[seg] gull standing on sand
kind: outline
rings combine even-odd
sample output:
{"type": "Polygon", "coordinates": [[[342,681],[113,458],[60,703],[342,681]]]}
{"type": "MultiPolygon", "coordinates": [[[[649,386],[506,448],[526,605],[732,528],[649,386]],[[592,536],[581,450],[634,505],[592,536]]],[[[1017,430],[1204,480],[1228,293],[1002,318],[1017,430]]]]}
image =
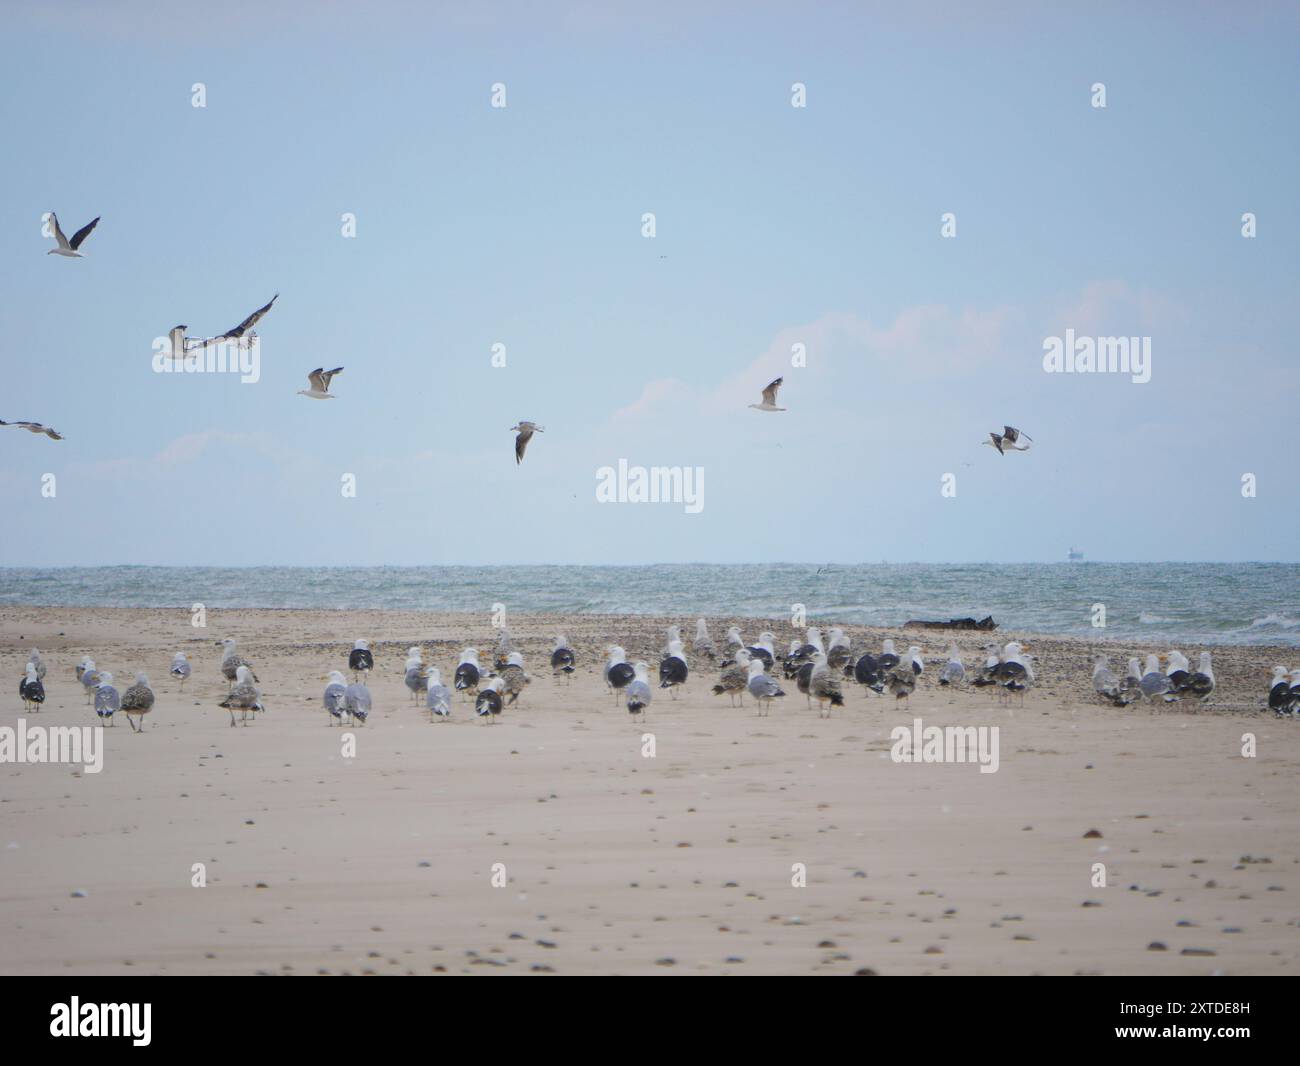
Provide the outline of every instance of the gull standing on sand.
{"type": "Polygon", "coordinates": [[[1202,650],[1199,657],[1198,669],[1190,674],[1185,687],[1185,691],[1205,702],[1215,688],[1215,680],[1211,663],[1211,652],[1202,650]]]}
{"type": "Polygon", "coordinates": [[[440,672],[437,667],[428,667],[426,682],[426,706],[431,714],[431,719],[448,719],[451,711],[452,693],[446,686],[442,684],[440,672]]]}
{"type": "Polygon", "coordinates": [[[916,645],[910,645],[908,651],[907,656],[909,665],[915,675],[919,677],[924,671],[924,663],[920,653],[920,647],[916,645]]]}
{"type": "Polygon", "coordinates": [[[683,645],[680,639],[670,640],[666,656],[662,660],[659,667],[660,688],[669,689],[671,697],[675,699],[675,688],[685,683],[688,677],[689,671],[687,662],[685,658],[683,645]]]}
{"type": "Polygon", "coordinates": [[[749,404],[749,408],[767,412],[778,412],[788,410],[776,405],[777,393],[783,383],[783,377],[779,377],[767,385],[762,391],[762,402],[758,404],[749,404]]]}
{"type": "Polygon", "coordinates": [[[535,432],[544,432],[544,428],[530,421],[521,421],[509,428],[511,432],[517,432],[515,444],[515,451],[517,466],[521,463],[528,444],[535,432]]]}
{"type": "Polygon", "coordinates": [[[759,715],[765,716],[769,714],[772,699],[784,697],[785,693],[776,681],[766,674],[762,663],[758,661],[751,661],[748,668],[747,688],[757,703],[759,715]]]}
{"type": "Polygon", "coordinates": [[[569,680],[575,669],[575,655],[563,633],[557,637],[550,661],[554,676],[564,675],[569,680]]]}
{"type": "Polygon", "coordinates": [[[743,639],[738,626],[731,626],[728,629],[724,643],[724,650],[726,655],[730,657],[734,657],[738,650],[745,647],[743,639]]]}
{"type": "Polygon", "coordinates": [[[776,660],[775,645],[775,635],[769,631],[764,631],[754,645],[747,646],[745,650],[749,653],[751,659],[758,659],[762,661],[765,669],[771,669],[774,665],[776,660]]]}
{"type": "Polygon", "coordinates": [[[852,662],[851,641],[840,627],[832,627],[829,632],[827,649],[828,665],[833,669],[841,670],[852,662]]]}
{"type": "Polygon", "coordinates": [[[883,693],[886,680],[885,672],[881,669],[878,659],[869,653],[864,653],[852,667],[851,676],[859,683],[878,694],[883,693]]]}
{"type": "Polygon", "coordinates": [[[1000,454],[1005,455],[1008,450],[1021,452],[1029,450],[1032,438],[1012,426],[1004,426],[1003,433],[990,432],[989,439],[981,443],[995,448],[1000,454]],[[1020,444],[1021,439],[1026,443],[1020,444]]]}
{"type": "Polygon", "coordinates": [[[374,660],[367,641],[359,639],[355,641],[348,659],[348,668],[354,673],[354,680],[358,680],[361,673],[368,673],[373,670],[374,660]]]}
{"type": "Polygon", "coordinates": [[[334,670],[327,675],[327,684],[323,694],[323,703],[330,717],[326,724],[332,727],[336,720],[342,726],[342,719],[347,710],[346,703],[346,682],[344,674],[340,671],[334,670]]]}
{"type": "Polygon", "coordinates": [[[191,675],[191,665],[188,661],[185,652],[177,652],[174,656],[169,671],[170,676],[179,680],[181,692],[185,682],[191,675]]]}
{"type": "Polygon", "coordinates": [[[93,691],[100,679],[100,675],[97,671],[94,660],[87,657],[83,662],[83,666],[79,678],[87,697],[87,703],[90,703],[93,697],[93,691]]]}
{"type": "Polygon", "coordinates": [[[309,390],[298,390],[297,394],[306,396],[313,399],[325,400],[337,397],[328,391],[332,378],[342,372],[344,368],[340,367],[327,371],[319,367],[309,373],[308,379],[311,386],[309,390]]]}
{"type": "Polygon", "coordinates": [[[1283,717],[1291,712],[1293,701],[1290,683],[1286,666],[1278,665],[1273,668],[1273,675],[1270,685],[1268,700],[1268,705],[1274,712],[1277,717],[1283,717]]]}
{"type": "Polygon", "coordinates": [[[912,668],[910,663],[900,663],[888,672],[886,682],[889,693],[894,696],[896,700],[908,699],[910,708],[910,697],[916,686],[916,675],[912,668]]]}
{"type": "Polygon", "coordinates": [[[626,705],[630,714],[635,715],[647,710],[652,698],[652,691],[648,683],[648,664],[643,661],[639,661],[633,665],[634,675],[633,680],[626,686],[626,705]]]}
{"type": "Polygon", "coordinates": [[[948,661],[941,671],[938,680],[941,686],[960,684],[965,679],[965,671],[956,642],[951,642],[948,661]]]}
{"type": "Polygon", "coordinates": [[[225,699],[219,701],[218,705],[230,711],[232,728],[236,724],[234,714],[235,709],[241,710],[241,722],[246,726],[249,713],[253,713],[254,721],[257,710],[264,710],[261,700],[261,694],[254,683],[256,679],[248,665],[241,663],[236,669],[236,681],[225,699]]]}
{"type": "Polygon", "coordinates": [[[237,680],[239,666],[248,667],[250,679],[254,682],[259,681],[253,670],[253,664],[236,653],[236,640],[227,637],[221,643],[223,650],[223,656],[221,666],[222,675],[232,684],[237,680]]]}
{"type": "Polygon", "coordinates": [[[714,685],[712,690],[715,695],[728,694],[730,702],[734,706],[738,693],[740,698],[740,705],[743,706],[743,694],[748,681],[749,654],[742,646],[736,653],[735,661],[724,668],[718,683],[714,685]]]}
{"type": "Polygon", "coordinates": [[[523,658],[521,652],[513,651],[508,654],[506,665],[500,670],[500,677],[503,683],[503,690],[507,697],[507,705],[514,704],[518,699],[525,687],[531,680],[525,671],[523,658]]]}
{"type": "Polygon", "coordinates": [[[665,642],[660,651],[661,659],[670,653],[670,648],[673,642],[681,640],[681,630],[679,626],[675,625],[671,625],[666,628],[666,637],[665,642]]]}
{"type": "Polygon", "coordinates": [[[150,712],[155,702],[155,695],[149,684],[146,674],[138,671],[135,675],[135,683],[127,689],[121,698],[121,710],[127,717],[128,723],[135,732],[143,732],[143,716],[150,712]],[[138,729],[134,721],[137,715],[140,719],[138,729]]]}
{"type": "Polygon", "coordinates": [[[814,657],[813,666],[808,685],[809,693],[819,704],[819,715],[830,717],[830,710],[837,706],[844,706],[840,682],[830,669],[826,653],[818,652],[814,657]]]}
{"type": "Polygon", "coordinates": [[[1167,654],[1167,667],[1165,672],[1171,683],[1173,694],[1181,696],[1186,689],[1191,676],[1189,660],[1179,651],[1171,649],[1167,654]]]}
{"type": "Polygon", "coordinates": [[[354,682],[346,687],[344,696],[346,712],[352,721],[358,721],[364,725],[372,708],[372,699],[370,691],[364,683],[354,682]]]}
{"type": "Polygon", "coordinates": [[[427,691],[425,667],[419,657],[408,657],[404,671],[404,683],[412,695],[413,700],[418,701],[420,694],[427,691]]]}
{"type": "Polygon", "coordinates": [[[627,661],[624,647],[613,645],[607,648],[607,661],[603,671],[604,679],[616,699],[620,691],[626,687],[635,677],[634,667],[627,661]]]}
{"type": "Polygon", "coordinates": [[[43,681],[47,671],[46,665],[43,660],[39,649],[33,648],[29,651],[28,663],[36,667],[38,678],[43,681]]]}
{"type": "Polygon", "coordinates": [[[464,648],[454,674],[454,687],[456,691],[466,692],[467,698],[477,690],[481,677],[481,672],[478,660],[478,653],[474,647],[464,648]]]}
{"type": "Polygon", "coordinates": [[[1169,678],[1160,669],[1159,657],[1153,653],[1146,657],[1144,670],[1140,682],[1142,692],[1147,699],[1154,701],[1159,698],[1164,702],[1172,702],[1178,698],[1172,694],[1173,685],[1169,678]]]}
{"type": "Polygon", "coordinates": [[[702,617],[697,620],[696,627],[696,632],[693,642],[693,650],[697,656],[704,656],[714,660],[715,656],[714,646],[708,631],[706,620],[702,617]]]}
{"type": "Polygon", "coordinates": [[[894,643],[892,639],[884,639],[882,646],[882,652],[877,660],[881,669],[887,672],[899,665],[900,659],[896,653],[894,643]]]}
{"type": "Polygon", "coordinates": [[[121,709],[121,697],[118,691],[112,684],[113,676],[111,672],[106,672],[100,675],[100,680],[95,690],[94,701],[94,710],[98,717],[107,721],[109,726],[113,725],[113,714],[121,709]]]}
{"type": "Polygon", "coordinates": [[[500,677],[492,677],[477,694],[475,705],[476,714],[491,723],[493,718],[500,715],[502,707],[501,691],[504,685],[500,677]]]}
{"type": "Polygon", "coordinates": [[[78,249],[94,229],[100,220],[100,215],[75,232],[70,242],[65,236],[58,221],[56,213],[51,211],[48,216],[57,244],[55,248],[49,250],[47,254],[55,254],[65,257],[81,258],[85,256],[78,249]]]}
{"type": "Polygon", "coordinates": [[[1119,698],[1119,680],[1110,668],[1107,657],[1098,655],[1094,661],[1094,669],[1092,677],[1095,692],[1104,698],[1113,702],[1119,698]]]}
{"type": "Polygon", "coordinates": [[[1025,692],[1034,684],[1035,678],[1031,665],[1024,655],[1022,645],[1013,641],[1005,646],[998,670],[998,680],[1006,694],[1019,693],[1023,702],[1025,692]]]}
{"type": "Polygon", "coordinates": [[[19,692],[24,704],[24,711],[34,706],[38,709],[45,699],[45,693],[42,682],[38,675],[37,668],[34,663],[28,662],[25,669],[25,677],[20,682],[19,692]]]}

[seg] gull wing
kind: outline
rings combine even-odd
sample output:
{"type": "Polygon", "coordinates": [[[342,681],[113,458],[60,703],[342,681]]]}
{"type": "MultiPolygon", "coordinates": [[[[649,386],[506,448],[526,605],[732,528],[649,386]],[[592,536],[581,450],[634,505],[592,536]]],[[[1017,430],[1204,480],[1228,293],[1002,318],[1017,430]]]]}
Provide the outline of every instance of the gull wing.
{"type": "Polygon", "coordinates": [[[93,231],[100,219],[98,215],[97,217],[77,231],[71,240],[70,246],[73,251],[78,250],[80,246],[89,234],[93,231]]]}

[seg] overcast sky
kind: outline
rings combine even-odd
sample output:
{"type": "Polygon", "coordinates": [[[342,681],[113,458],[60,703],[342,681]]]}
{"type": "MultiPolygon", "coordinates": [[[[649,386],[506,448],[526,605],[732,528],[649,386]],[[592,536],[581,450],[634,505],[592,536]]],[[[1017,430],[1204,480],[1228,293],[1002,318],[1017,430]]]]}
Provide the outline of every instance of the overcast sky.
{"type": "Polygon", "coordinates": [[[1090,4],[1071,14],[1015,4],[844,5],[554,4],[257,4],[7,3],[0,47],[0,115],[9,148],[0,176],[1,419],[51,423],[67,440],[0,432],[0,487],[7,510],[0,565],[1059,560],[1071,544],[1106,560],[1297,560],[1300,498],[1296,485],[1300,246],[1296,5],[1090,4]],[[281,300],[261,324],[261,379],[154,373],[151,343],[181,321],[195,338],[228,329],[278,291],[281,300]],[[1044,372],[1043,343],[1064,333],[1151,338],[1151,377],[1044,372]],[[597,502],[597,470],[627,464],[703,468],[703,506],[597,502]],[[53,209],[70,232],[101,214],[82,261],[46,255],[40,216],[53,209]],[[1034,437],[1031,452],[1003,457],[979,442],[1007,422],[1034,437]],[[320,364],[345,367],[327,403],[294,395],[320,364]],[[509,427],[522,418],[545,426],[517,466],[509,427]],[[746,409],[781,374],[783,414],[746,409]],[[505,84],[506,108],[491,107],[493,84],[505,84]],[[1257,216],[1257,237],[1242,237],[1244,213],[1257,216]],[[792,107],[793,84],[806,85],[806,107],[792,107]]]}

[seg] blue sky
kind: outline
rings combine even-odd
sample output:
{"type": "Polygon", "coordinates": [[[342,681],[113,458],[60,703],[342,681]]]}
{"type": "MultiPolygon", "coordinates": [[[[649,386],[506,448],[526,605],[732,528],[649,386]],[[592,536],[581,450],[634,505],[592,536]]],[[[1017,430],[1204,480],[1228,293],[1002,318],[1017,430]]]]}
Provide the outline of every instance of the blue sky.
{"type": "Polygon", "coordinates": [[[1070,544],[1110,560],[1297,560],[1300,496],[1295,490],[1298,294],[1297,4],[1093,4],[1070,13],[1017,4],[836,5],[558,4],[156,4],[10,3],[0,47],[0,113],[11,149],[0,173],[0,316],[6,384],[0,417],[52,423],[68,440],[0,433],[0,489],[9,511],[0,564],[389,564],[706,561],[1031,561],[1060,559],[1070,544]],[[262,323],[262,379],[153,373],[151,342],[180,321],[201,337],[231,326],[278,291],[281,299],[262,323]],[[1152,337],[1152,379],[1043,373],[1042,340],[1064,333],[1152,337]],[[704,468],[705,507],[597,503],[596,470],[619,462],[704,468]],[[40,216],[51,209],[70,230],[101,214],[83,261],[46,256],[40,216]],[[1034,436],[1033,451],[1004,458],[979,442],[1006,422],[1034,436]],[[327,404],[294,395],[320,364],[345,367],[327,404]],[[508,427],[523,417],[547,427],[516,467],[508,427]],[[785,414],[745,408],[780,373],[785,414]],[[957,238],[940,237],[942,213],[957,214],[957,238]],[[1255,212],[1259,236],[1242,239],[1240,217],[1255,212]],[[792,83],[807,85],[807,108],[790,106],[792,83]],[[507,108],[489,106],[494,82],[506,84],[507,108]],[[342,213],[357,215],[357,237],[340,236],[342,213]],[[1091,107],[1093,83],[1106,84],[1107,108],[1091,107]],[[42,474],[57,475],[56,498],[41,497],[42,474]],[[656,214],[655,239],[641,237],[642,213],[656,214]],[[207,107],[191,107],[193,83],[206,84],[207,107]],[[794,343],[807,346],[807,367],[789,365],[794,343]],[[357,498],[341,496],[344,473],[357,476],[357,498]],[[1257,497],[1240,495],[1245,472],[1257,476],[1257,497]],[[943,474],[956,474],[957,496],[940,495],[943,474]],[[507,366],[490,365],[496,342],[506,344],[507,366]]]}

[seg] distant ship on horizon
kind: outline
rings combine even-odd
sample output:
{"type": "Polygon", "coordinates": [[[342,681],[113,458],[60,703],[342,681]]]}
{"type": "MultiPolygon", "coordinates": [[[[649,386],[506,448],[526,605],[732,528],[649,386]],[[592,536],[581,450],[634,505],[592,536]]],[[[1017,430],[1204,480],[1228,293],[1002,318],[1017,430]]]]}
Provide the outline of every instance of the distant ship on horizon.
{"type": "Polygon", "coordinates": [[[1084,558],[1084,552],[1077,550],[1073,547],[1070,547],[1068,553],[1068,561],[1082,561],[1084,558]]]}

